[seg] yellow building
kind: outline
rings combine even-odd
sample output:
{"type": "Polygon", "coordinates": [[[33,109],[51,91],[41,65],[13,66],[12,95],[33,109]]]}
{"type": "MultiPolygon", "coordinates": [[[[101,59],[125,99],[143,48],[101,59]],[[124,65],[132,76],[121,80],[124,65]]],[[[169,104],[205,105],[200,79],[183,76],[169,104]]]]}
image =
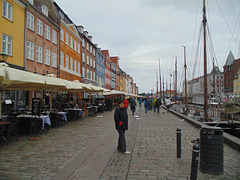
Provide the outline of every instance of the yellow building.
{"type": "Polygon", "coordinates": [[[233,94],[234,96],[239,98],[240,96],[240,68],[239,68],[235,76],[234,75],[233,86],[233,94]]]}
{"type": "Polygon", "coordinates": [[[24,45],[25,23],[25,6],[21,1],[17,0],[0,0],[0,14],[1,12],[0,21],[0,34],[1,32],[0,39],[1,43],[0,44],[0,51],[5,53],[9,55],[7,62],[8,63],[19,66],[24,67],[24,45]]]}

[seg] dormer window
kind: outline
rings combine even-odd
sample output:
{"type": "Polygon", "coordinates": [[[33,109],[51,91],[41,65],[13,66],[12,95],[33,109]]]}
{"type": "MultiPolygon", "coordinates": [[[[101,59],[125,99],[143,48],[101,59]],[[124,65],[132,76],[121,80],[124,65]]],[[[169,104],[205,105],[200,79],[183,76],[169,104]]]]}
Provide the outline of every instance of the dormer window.
{"type": "Polygon", "coordinates": [[[48,9],[44,4],[43,6],[42,4],[41,9],[44,15],[45,14],[47,17],[48,15],[48,9]]]}
{"type": "Polygon", "coordinates": [[[29,3],[33,5],[34,4],[34,0],[28,0],[29,3]]]}

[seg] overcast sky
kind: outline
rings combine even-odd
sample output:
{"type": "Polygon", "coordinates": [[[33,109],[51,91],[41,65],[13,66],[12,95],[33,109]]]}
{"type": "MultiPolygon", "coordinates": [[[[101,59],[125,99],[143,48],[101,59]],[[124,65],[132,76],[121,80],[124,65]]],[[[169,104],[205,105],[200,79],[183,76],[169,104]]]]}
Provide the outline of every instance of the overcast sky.
{"type": "MultiPolygon", "coordinates": [[[[139,92],[151,92],[152,88],[156,92],[156,72],[158,72],[158,63],[161,58],[161,73],[165,80],[167,79],[169,87],[170,81],[170,75],[174,70],[175,58],[177,55],[178,65],[178,87],[182,89],[183,71],[183,45],[186,46],[186,52],[188,72],[188,79],[194,77],[201,76],[203,71],[202,66],[203,62],[202,57],[202,50],[196,51],[197,44],[202,48],[202,42],[198,43],[199,34],[202,18],[202,0],[106,0],[55,0],[56,2],[76,25],[83,25],[86,31],[93,36],[93,43],[98,45],[103,49],[109,49],[111,56],[119,56],[120,60],[120,67],[127,73],[131,75],[139,88],[139,92]],[[194,62],[197,58],[201,62],[194,62]]],[[[218,64],[221,71],[230,50],[231,49],[236,59],[240,57],[240,0],[206,0],[207,12],[207,18],[210,32],[217,61],[215,64],[218,64]]],[[[208,62],[208,72],[212,67],[212,61],[208,62]]],[[[209,53],[214,51],[209,49],[209,53]]]]}

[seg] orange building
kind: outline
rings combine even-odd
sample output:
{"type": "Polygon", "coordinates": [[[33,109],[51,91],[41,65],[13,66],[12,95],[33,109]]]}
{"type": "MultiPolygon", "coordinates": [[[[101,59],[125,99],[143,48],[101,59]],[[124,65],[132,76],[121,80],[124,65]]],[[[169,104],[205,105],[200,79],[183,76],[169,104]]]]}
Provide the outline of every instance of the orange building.
{"type": "Polygon", "coordinates": [[[81,83],[81,39],[74,23],[68,17],[58,5],[54,2],[55,8],[59,17],[61,18],[60,21],[60,70],[59,72],[60,78],[65,79],[70,81],[77,80],[81,83]]]}

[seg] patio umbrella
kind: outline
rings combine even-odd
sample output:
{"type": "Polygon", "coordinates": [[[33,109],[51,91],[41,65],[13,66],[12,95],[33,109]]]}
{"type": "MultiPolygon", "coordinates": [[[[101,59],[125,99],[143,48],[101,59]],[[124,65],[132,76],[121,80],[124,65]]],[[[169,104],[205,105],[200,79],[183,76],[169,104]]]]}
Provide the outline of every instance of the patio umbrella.
{"type": "Polygon", "coordinates": [[[66,85],[65,80],[55,77],[57,76],[53,74],[48,74],[47,76],[43,76],[45,81],[45,84],[44,89],[55,91],[55,90],[60,91],[60,90],[64,91],[68,89],[67,88],[66,85]]]}
{"type": "Polygon", "coordinates": [[[104,91],[103,88],[90,84],[86,84],[86,87],[89,89],[85,89],[84,92],[94,93],[97,92],[103,92],[104,91]]]}
{"type": "Polygon", "coordinates": [[[103,93],[104,96],[111,95],[128,95],[126,93],[121,91],[116,90],[112,90],[109,92],[103,93]]]}

